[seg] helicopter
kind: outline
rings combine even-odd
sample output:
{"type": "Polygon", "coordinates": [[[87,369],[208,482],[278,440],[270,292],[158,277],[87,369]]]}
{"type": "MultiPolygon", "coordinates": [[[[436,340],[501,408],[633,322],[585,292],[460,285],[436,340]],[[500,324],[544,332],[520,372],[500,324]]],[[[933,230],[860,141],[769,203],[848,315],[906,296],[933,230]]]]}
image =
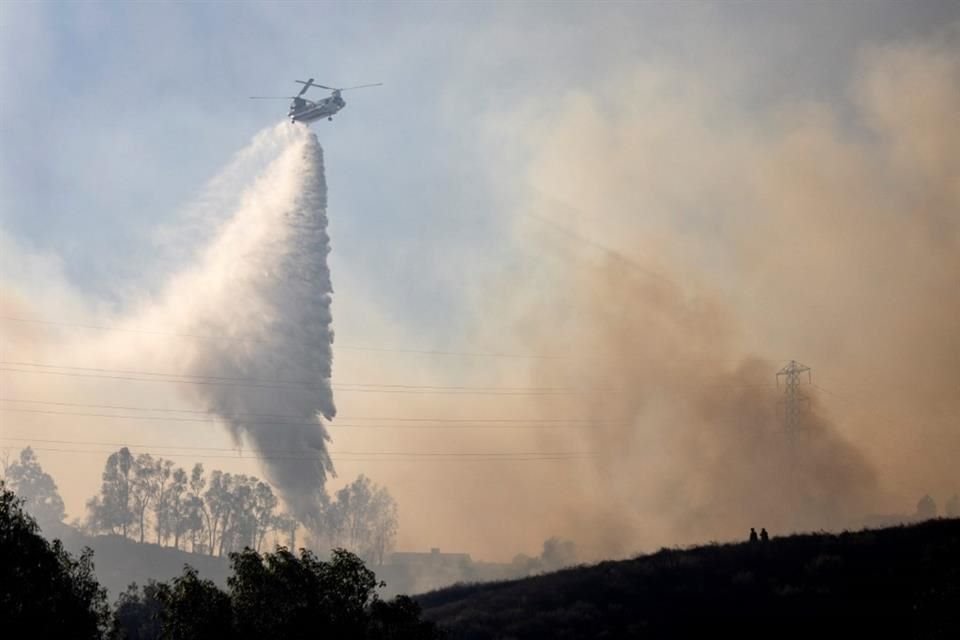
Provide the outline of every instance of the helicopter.
{"type": "Polygon", "coordinates": [[[293,122],[309,123],[325,117],[332,122],[332,116],[345,107],[346,103],[341,96],[342,91],[378,86],[382,86],[382,83],[367,84],[343,88],[335,88],[315,83],[314,78],[310,78],[306,81],[294,80],[298,83],[304,85],[296,96],[251,96],[250,99],[288,99],[292,100],[288,113],[288,118],[293,122]],[[326,89],[332,92],[330,96],[316,101],[310,100],[302,96],[312,87],[326,89]]]}

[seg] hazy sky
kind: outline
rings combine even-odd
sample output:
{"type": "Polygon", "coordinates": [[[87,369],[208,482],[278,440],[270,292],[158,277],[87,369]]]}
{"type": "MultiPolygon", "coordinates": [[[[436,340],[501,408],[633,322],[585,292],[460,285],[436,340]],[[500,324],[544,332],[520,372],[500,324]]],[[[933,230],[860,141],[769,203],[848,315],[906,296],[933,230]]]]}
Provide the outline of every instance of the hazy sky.
{"type": "MultiPolygon", "coordinates": [[[[732,231],[704,208],[706,200],[735,211],[739,178],[755,186],[757,175],[717,175],[724,155],[784,154],[780,126],[799,113],[825,115],[829,131],[850,143],[871,134],[855,93],[877,48],[920,45],[956,33],[960,9],[955,1],[929,2],[558,2],[182,3],[6,2],[0,4],[0,240],[3,295],[35,296],[35,316],[52,320],[120,314],[158,289],[177,262],[179,244],[205,240],[167,234],[223,166],[259,131],[284,117],[286,102],[248,101],[249,95],[287,95],[307,76],[332,87],[383,81],[384,86],[344,94],[348,107],[330,121],[312,125],[325,151],[338,345],[432,350],[530,352],[537,341],[515,327],[542,315],[523,311],[543,300],[557,325],[576,313],[544,266],[567,259],[564,234],[538,218],[517,219],[524,207],[634,257],[660,253],[682,286],[690,276],[734,308],[731,316],[759,317],[763,300],[746,293],[738,258],[755,247],[722,241],[732,231]],[[617,210],[613,195],[650,161],[648,204],[632,227],[617,210]],[[616,140],[638,129],[646,131],[635,142],[659,149],[656,159],[622,150],[616,140]],[[650,244],[640,248],[628,228],[647,234],[650,244]],[[557,159],[577,159],[583,166],[568,172],[557,159]],[[589,169],[610,166],[600,179],[589,169]],[[690,171],[702,159],[704,176],[690,171]]],[[[523,525],[522,504],[503,511],[520,524],[488,542],[464,520],[458,496],[497,481],[498,469],[438,487],[446,472],[401,465],[384,472],[354,464],[341,469],[345,481],[362,471],[392,488],[401,503],[401,547],[442,545],[493,558],[531,550],[552,533],[576,536],[580,528],[549,517],[543,529],[523,525]]],[[[539,379],[524,360],[337,351],[333,380],[389,383],[422,380],[437,384],[524,384],[539,379]]],[[[340,398],[341,415],[379,408],[382,415],[540,415],[513,398],[492,409],[423,398],[400,400],[340,398]]],[[[790,326],[770,318],[768,323],[744,323],[743,350],[776,362],[832,353],[833,342],[783,339],[790,326]]],[[[61,484],[70,516],[80,516],[84,499],[96,492],[101,458],[40,451],[40,459],[61,484]]],[[[341,438],[358,448],[513,449],[543,445],[538,439],[461,437],[452,445],[436,434],[408,439],[368,434],[341,438]]],[[[78,439],[62,420],[37,418],[28,428],[0,413],[4,432],[78,439]]],[[[506,474],[513,481],[561,493],[594,481],[537,472],[506,474]]],[[[152,425],[98,427],[100,438],[161,443],[165,433],[152,425]]],[[[224,446],[225,433],[197,435],[197,445],[224,446]]],[[[251,462],[211,461],[209,465],[257,472],[251,462]]],[[[495,490],[471,507],[494,508],[505,491],[495,490]]],[[[3,346],[8,353],[19,337],[4,324],[3,346]]],[[[559,513],[556,501],[546,500],[531,513],[559,513]]],[[[767,262],[771,275],[805,268],[767,262]]],[[[924,484],[914,477],[907,496],[924,484]]],[[[834,380],[853,370],[838,366],[834,380]]],[[[956,53],[954,34],[944,51],[956,53]]]]}

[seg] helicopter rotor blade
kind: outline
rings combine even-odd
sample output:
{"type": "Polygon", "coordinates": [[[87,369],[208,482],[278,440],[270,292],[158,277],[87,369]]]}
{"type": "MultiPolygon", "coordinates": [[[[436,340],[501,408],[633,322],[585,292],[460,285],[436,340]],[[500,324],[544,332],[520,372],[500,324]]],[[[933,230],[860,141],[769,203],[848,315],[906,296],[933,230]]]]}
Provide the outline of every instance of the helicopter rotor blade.
{"type": "Polygon", "coordinates": [[[369,87],[382,86],[384,83],[375,83],[362,85],[338,89],[340,91],[350,90],[354,89],[365,88],[369,87]]]}
{"type": "Polygon", "coordinates": [[[297,95],[297,97],[302,97],[311,86],[317,86],[313,84],[314,78],[310,78],[307,81],[297,80],[294,81],[304,85],[297,95]]]}
{"type": "Polygon", "coordinates": [[[284,99],[286,100],[295,99],[295,97],[289,96],[250,96],[249,99],[284,99]]]}
{"type": "Polygon", "coordinates": [[[333,91],[339,90],[336,88],[318,84],[313,85],[317,87],[333,91]]]}

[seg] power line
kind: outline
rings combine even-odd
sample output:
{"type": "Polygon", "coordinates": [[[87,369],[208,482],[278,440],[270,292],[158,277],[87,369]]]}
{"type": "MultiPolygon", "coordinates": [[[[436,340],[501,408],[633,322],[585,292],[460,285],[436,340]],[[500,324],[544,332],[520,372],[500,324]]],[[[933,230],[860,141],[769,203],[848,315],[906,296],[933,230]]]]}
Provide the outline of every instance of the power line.
{"type": "MultiPolygon", "coordinates": [[[[313,383],[302,381],[272,381],[268,379],[193,375],[162,372],[84,367],[15,361],[0,361],[1,365],[14,365],[36,367],[35,369],[24,369],[7,366],[0,367],[0,371],[86,378],[201,385],[238,386],[257,388],[292,388],[304,390],[315,390],[319,388],[313,383]],[[98,373],[84,373],[91,370],[98,373]],[[66,369],[61,371],[52,369],[66,369]]],[[[624,393],[623,389],[560,387],[484,387],[398,384],[390,383],[333,383],[330,388],[343,392],[399,394],[482,395],[517,396],[556,396],[617,394],[624,393]]],[[[697,386],[728,388],[759,388],[777,386],[770,383],[753,383],[749,384],[702,384],[697,386]]]]}
{"type": "MultiPolygon", "coordinates": [[[[542,354],[450,350],[434,349],[420,349],[356,345],[332,343],[333,348],[351,351],[385,353],[400,353],[421,355],[485,358],[568,360],[575,358],[569,356],[542,354]]],[[[15,322],[73,327],[102,331],[111,331],[187,338],[218,342],[265,342],[265,339],[252,337],[231,337],[147,329],[139,329],[102,325],[23,318],[8,316],[0,316],[0,320],[15,322]]]]}
{"type": "MultiPolygon", "coordinates": [[[[288,388],[304,390],[316,390],[320,388],[317,384],[304,381],[273,381],[266,379],[192,375],[161,372],[84,367],[13,361],[0,361],[1,365],[16,365],[0,367],[0,371],[85,378],[201,385],[210,386],[238,386],[256,388],[288,388]],[[28,366],[36,369],[23,369],[18,367],[28,366]]],[[[619,392],[611,390],[589,389],[583,390],[570,387],[483,387],[397,384],[391,383],[333,383],[330,388],[343,392],[372,393],[400,393],[458,395],[578,395],[619,392]]]]}
{"type": "MultiPolygon", "coordinates": [[[[443,423],[439,426],[451,424],[466,424],[470,426],[477,424],[503,424],[509,426],[546,426],[567,425],[572,426],[602,424],[622,424],[622,421],[584,418],[548,419],[540,418],[459,418],[370,416],[339,416],[335,423],[331,422],[327,426],[367,426],[350,424],[353,421],[398,422],[407,423],[443,423]]],[[[219,418],[208,411],[150,407],[127,405],[108,405],[8,398],[0,397],[0,402],[40,405],[147,412],[180,413],[207,416],[206,422],[219,418]]],[[[232,417],[244,419],[258,419],[262,418],[283,420],[289,418],[292,422],[280,422],[275,424],[314,425],[318,422],[298,422],[298,416],[280,414],[238,413],[232,417]]],[[[162,416],[117,416],[111,413],[108,417],[127,417],[134,419],[143,417],[162,418],[162,416]]],[[[372,428],[389,427],[392,425],[368,425],[372,428]]],[[[0,407],[1,410],[21,412],[17,410],[0,407]]],[[[65,415],[84,415],[64,412],[65,415]]],[[[415,427],[424,425],[416,424],[415,427]]]]}
{"type": "MultiPolygon", "coordinates": [[[[345,456],[341,461],[346,462],[362,462],[447,461],[470,462],[509,461],[525,462],[532,461],[566,461],[590,458],[595,454],[575,452],[464,453],[454,452],[327,452],[331,458],[345,456]],[[362,456],[376,456],[367,458],[362,456]]],[[[285,456],[263,455],[253,456],[240,454],[235,455],[158,453],[154,451],[138,451],[158,457],[176,458],[278,460],[320,462],[321,458],[306,456],[285,456]]],[[[79,454],[112,454],[113,450],[74,449],[30,447],[36,451],[48,451],[79,454]]],[[[18,447],[10,446],[0,446],[2,450],[15,451],[18,447]]],[[[80,441],[64,441],[75,444],[85,444],[80,441]]],[[[129,446],[118,443],[114,446],[129,446]]],[[[12,439],[1,436],[0,439],[12,439]]],[[[163,447],[153,446],[154,449],[163,447]]]]}
{"type": "MultiPolygon", "coordinates": [[[[328,456],[390,456],[413,457],[507,457],[556,456],[577,457],[595,455],[589,452],[508,452],[433,452],[411,451],[327,451],[328,456]]],[[[64,439],[50,439],[26,437],[0,436],[0,440],[101,446],[126,447],[135,449],[146,448],[191,451],[240,451],[241,447],[215,447],[148,444],[131,444],[127,442],[118,442],[64,439]]],[[[290,454],[282,458],[307,459],[319,459],[314,456],[305,456],[295,451],[279,449],[253,449],[260,454],[290,454]]],[[[263,459],[263,455],[246,456],[240,454],[233,456],[223,456],[228,458],[263,459]]]]}
{"type": "MultiPolygon", "coordinates": [[[[592,428],[590,424],[565,423],[529,424],[491,424],[475,425],[467,423],[448,425],[442,424],[442,420],[432,420],[435,424],[410,424],[400,425],[378,424],[362,424],[340,421],[322,424],[326,427],[357,429],[410,429],[414,428],[463,429],[523,429],[540,428],[555,429],[559,428],[578,429],[592,428]]],[[[200,418],[136,415],[124,415],[100,413],[0,407],[0,412],[55,416],[90,417],[98,418],[168,422],[216,424],[217,418],[212,416],[208,418],[200,418]]],[[[257,422],[257,426],[320,426],[320,422],[257,422]]],[[[600,424],[625,424],[619,423],[605,422],[600,424]]],[[[218,417],[220,421],[227,421],[226,418],[218,417]]],[[[522,419],[516,422],[523,423],[522,419]]]]}
{"type": "MultiPolygon", "coordinates": [[[[566,355],[458,350],[401,348],[385,346],[371,346],[331,343],[332,349],[363,352],[415,354],[419,355],[485,358],[495,358],[545,360],[591,360],[591,356],[570,356],[566,355]]],[[[264,339],[253,337],[233,337],[197,334],[149,329],[136,329],[112,326],[26,318],[0,315],[0,320],[25,323],[83,328],[92,330],[147,334],[189,338],[217,342],[268,342],[264,339]]],[[[673,361],[712,362],[740,362],[746,358],[670,358],[662,360],[673,361]]],[[[629,262],[627,258],[590,240],[582,239],[586,242],[617,256],[622,260],[629,262]]],[[[781,363],[787,359],[748,358],[761,361],[781,363]]],[[[529,214],[560,228],[559,224],[536,214],[529,214]]],[[[663,279],[665,277],[650,271],[650,275],[663,279]]],[[[644,271],[639,265],[633,264],[635,268],[644,271]]],[[[576,236],[573,231],[567,233],[576,236]]]]}

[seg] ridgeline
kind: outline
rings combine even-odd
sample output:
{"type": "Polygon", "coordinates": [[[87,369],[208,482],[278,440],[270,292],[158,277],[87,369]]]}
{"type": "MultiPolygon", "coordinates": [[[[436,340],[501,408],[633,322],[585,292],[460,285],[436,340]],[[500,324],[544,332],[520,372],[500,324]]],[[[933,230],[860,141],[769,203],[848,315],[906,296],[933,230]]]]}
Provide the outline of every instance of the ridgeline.
{"type": "Polygon", "coordinates": [[[520,580],[449,587],[416,597],[427,619],[437,622],[450,639],[615,638],[760,638],[960,638],[960,519],[940,519],[907,526],[833,534],[824,533],[795,535],[755,543],[715,544],[686,549],[666,549],[630,560],[604,562],[520,580]]]}

